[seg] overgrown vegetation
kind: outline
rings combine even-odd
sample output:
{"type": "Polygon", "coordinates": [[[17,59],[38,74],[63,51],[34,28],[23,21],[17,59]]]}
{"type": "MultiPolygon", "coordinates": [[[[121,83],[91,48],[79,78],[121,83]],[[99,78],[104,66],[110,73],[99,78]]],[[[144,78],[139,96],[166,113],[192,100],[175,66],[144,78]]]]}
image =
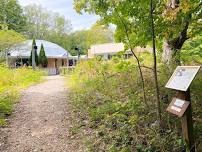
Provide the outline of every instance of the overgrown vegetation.
{"type": "Polygon", "coordinates": [[[44,72],[40,71],[34,71],[30,68],[10,69],[7,68],[3,66],[0,66],[0,126],[5,125],[6,125],[6,121],[5,120],[6,116],[10,115],[13,109],[13,106],[14,104],[17,100],[19,96],[19,93],[20,89],[24,88],[30,85],[38,82],[41,80],[41,76],[44,75],[44,72]]]}
{"type": "MultiPolygon", "coordinates": [[[[133,54],[137,63],[120,60],[116,60],[112,62],[98,61],[83,63],[80,64],[75,73],[79,80],[76,81],[79,88],[77,88],[72,99],[76,109],[80,109],[81,116],[76,116],[83,119],[87,119],[87,123],[83,125],[91,128],[91,139],[92,145],[90,148],[91,151],[169,151],[190,151],[190,147],[185,144],[181,138],[181,129],[179,121],[165,112],[169,102],[175,93],[165,89],[165,84],[176,66],[181,64],[186,65],[201,65],[201,49],[200,45],[201,25],[201,1],[172,0],[158,1],[149,0],[135,1],[126,0],[122,1],[107,0],[103,1],[79,0],[74,0],[75,9],[80,13],[84,12],[94,13],[100,16],[102,22],[106,25],[112,24],[116,25],[115,36],[116,41],[125,43],[125,50],[130,50],[133,54]],[[144,56],[140,58],[133,50],[134,47],[139,46],[144,47],[153,44],[153,58],[154,64],[147,66],[145,62],[152,61],[152,58],[148,59],[144,56]],[[146,92],[146,98],[150,108],[146,108],[143,103],[144,99],[144,92],[146,92]],[[130,119],[133,115],[135,121],[131,123],[130,119]],[[121,67],[122,71],[117,71],[117,66],[121,67]],[[157,55],[155,49],[155,40],[156,38],[157,55]],[[158,57],[158,64],[156,64],[156,54],[158,57]],[[161,124],[158,129],[159,121],[161,124]],[[160,95],[161,101],[158,100],[160,95]],[[154,115],[157,111],[157,116],[154,115]],[[139,75],[137,72],[139,68],[139,75]]],[[[198,109],[201,105],[197,98],[193,100],[196,110],[194,114],[195,125],[196,133],[196,146],[201,152],[201,129],[198,130],[201,115],[198,109]]],[[[193,87],[202,85],[200,74],[192,87],[193,97],[197,97],[201,98],[201,94],[193,87]]]]}
{"type": "MultiPolygon", "coordinates": [[[[140,77],[138,73],[137,64],[134,59],[126,60],[115,58],[110,61],[103,61],[99,59],[95,59],[83,62],[79,64],[72,76],[72,86],[71,99],[75,115],[74,127],[72,129],[72,134],[82,132],[84,140],[87,146],[89,151],[120,151],[124,152],[131,151],[143,151],[147,152],[151,151],[172,152],[178,152],[185,150],[186,146],[181,137],[181,124],[179,119],[178,119],[165,111],[175,92],[165,89],[165,85],[171,74],[164,65],[159,63],[158,70],[162,110],[162,114],[163,128],[162,132],[158,133],[158,124],[156,120],[156,103],[155,90],[152,70],[147,68],[143,68],[144,77],[146,92],[149,108],[147,108],[144,103],[143,104],[140,77]],[[167,95],[169,99],[165,99],[167,95]]],[[[201,149],[201,145],[202,133],[200,119],[202,114],[200,113],[201,104],[200,100],[202,97],[200,86],[202,85],[201,73],[200,73],[191,88],[192,92],[194,112],[196,143],[199,152],[201,149]]],[[[141,64],[148,67],[151,67],[152,55],[148,54],[143,54],[138,58],[145,60],[141,64]]]]}

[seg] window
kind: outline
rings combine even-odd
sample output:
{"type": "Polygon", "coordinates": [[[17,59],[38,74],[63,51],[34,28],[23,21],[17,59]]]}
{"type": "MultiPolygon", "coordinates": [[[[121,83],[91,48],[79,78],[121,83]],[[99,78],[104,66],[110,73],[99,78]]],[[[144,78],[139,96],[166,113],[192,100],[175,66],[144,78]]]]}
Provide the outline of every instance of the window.
{"type": "Polygon", "coordinates": [[[108,60],[111,60],[112,59],[112,55],[108,54],[108,60]]]}

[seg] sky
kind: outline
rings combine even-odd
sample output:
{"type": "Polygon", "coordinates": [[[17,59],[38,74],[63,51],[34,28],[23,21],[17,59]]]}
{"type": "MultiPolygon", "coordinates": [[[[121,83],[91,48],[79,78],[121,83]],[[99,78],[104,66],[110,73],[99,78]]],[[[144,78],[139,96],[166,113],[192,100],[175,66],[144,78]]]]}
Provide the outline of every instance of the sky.
{"type": "Polygon", "coordinates": [[[68,19],[70,20],[74,31],[79,30],[85,29],[89,29],[99,18],[99,17],[93,14],[90,14],[92,15],[86,13],[81,15],[76,12],[73,7],[73,0],[18,0],[22,6],[30,5],[31,4],[35,4],[40,5],[45,8],[54,12],[58,12],[59,14],[63,15],[68,19]]]}

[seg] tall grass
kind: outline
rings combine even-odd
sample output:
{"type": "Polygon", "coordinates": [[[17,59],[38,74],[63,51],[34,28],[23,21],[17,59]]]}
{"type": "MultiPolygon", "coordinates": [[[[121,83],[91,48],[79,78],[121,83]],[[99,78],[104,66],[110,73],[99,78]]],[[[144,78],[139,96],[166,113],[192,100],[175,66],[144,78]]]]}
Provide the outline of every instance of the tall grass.
{"type": "MultiPolygon", "coordinates": [[[[88,151],[113,151],[111,152],[121,151],[125,152],[132,151],[181,151],[186,147],[182,139],[180,130],[181,126],[180,122],[177,118],[166,112],[166,109],[172,98],[175,92],[164,88],[169,78],[171,73],[163,64],[159,64],[158,70],[161,98],[168,94],[168,100],[162,98],[161,102],[162,106],[162,111],[164,125],[164,129],[161,134],[157,131],[158,127],[156,120],[155,90],[152,70],[144,67],[143,69],[148,103],[150,108],[147,108],[142,101],[142,96],[140,80],[138,73],[137,65],[133,59],[127,60],[115,58],[110,61],[104,61],[97,59],[81,62],[76,68],[71,77],[72,86],[70,97],[75,113],[75,119],[80,119],[73,122],[76,126],[72,129],[74,134],[81,131],[85,136],[83,137],[88,146],[88,151]]],[[[201,83],[201,72],[192,86],[192,93],[194,98],[193,105],[196,108],[194,118],[202,116],[198,110],[202,107],[199,101],[201,97],[201,89],[197,89],[201,83]]],[[[142,61],[142,65],[152,67],[151,56],[147,54],[141,56],[146,62],[142,61]]],[[[198,122],[195,127],[198,139],[201,137],[200,132],[201,130],[198,122]]]]}
{"type": "Polygon", "coordinates": [[[3,66],[0,66],[0,126],[6,124],[5,117],[6,119],[6,116],[10,115],[13,109],[13,105],[17,100],[19,96],[19,90],[37,82],[41,81],[41,76],[44,75],[44,72],[40,71],[34,71],[30,68],[10,69],[3,66]]]}

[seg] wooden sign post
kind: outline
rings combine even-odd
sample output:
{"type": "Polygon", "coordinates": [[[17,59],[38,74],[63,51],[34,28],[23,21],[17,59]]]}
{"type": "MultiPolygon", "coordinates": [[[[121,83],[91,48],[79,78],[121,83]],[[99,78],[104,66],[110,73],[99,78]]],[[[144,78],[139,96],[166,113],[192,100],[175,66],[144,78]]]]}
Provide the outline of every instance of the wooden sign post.
{"type": "Polygon", "coordinates": [[[177,97],[184,100],[189,101],[190,103],[187,108],[186,112],[184,114],[181,119],[182,125],[182,133],[184,141],[187,143],[188,149],[189,150],[194,152],[195,150],[194,143],[193,128],[192,111],[191,101],[190,94],[190,90],[189,88],[186,92],[178,91],[177,93],[177,97]]]}
{"type": "Polygon", "coordinates": [[[192,110],[190,93],[190,89],[189,87],[191,83],[195,77],[198,72],[200,68],[200,66],[178,66],[174,72],[170,79],[166,85],[166,88],[177,90],[177,93],[175,99],[174,97],[172,101],[170,104],[167,109],[167,111],[178,116],[180,119],[181,117],[182,128],[182,132],[183,138],[187,145],[187,150],[191,152],[194,152],[195,150],[194,142],[193,129],[192,110]]]}

